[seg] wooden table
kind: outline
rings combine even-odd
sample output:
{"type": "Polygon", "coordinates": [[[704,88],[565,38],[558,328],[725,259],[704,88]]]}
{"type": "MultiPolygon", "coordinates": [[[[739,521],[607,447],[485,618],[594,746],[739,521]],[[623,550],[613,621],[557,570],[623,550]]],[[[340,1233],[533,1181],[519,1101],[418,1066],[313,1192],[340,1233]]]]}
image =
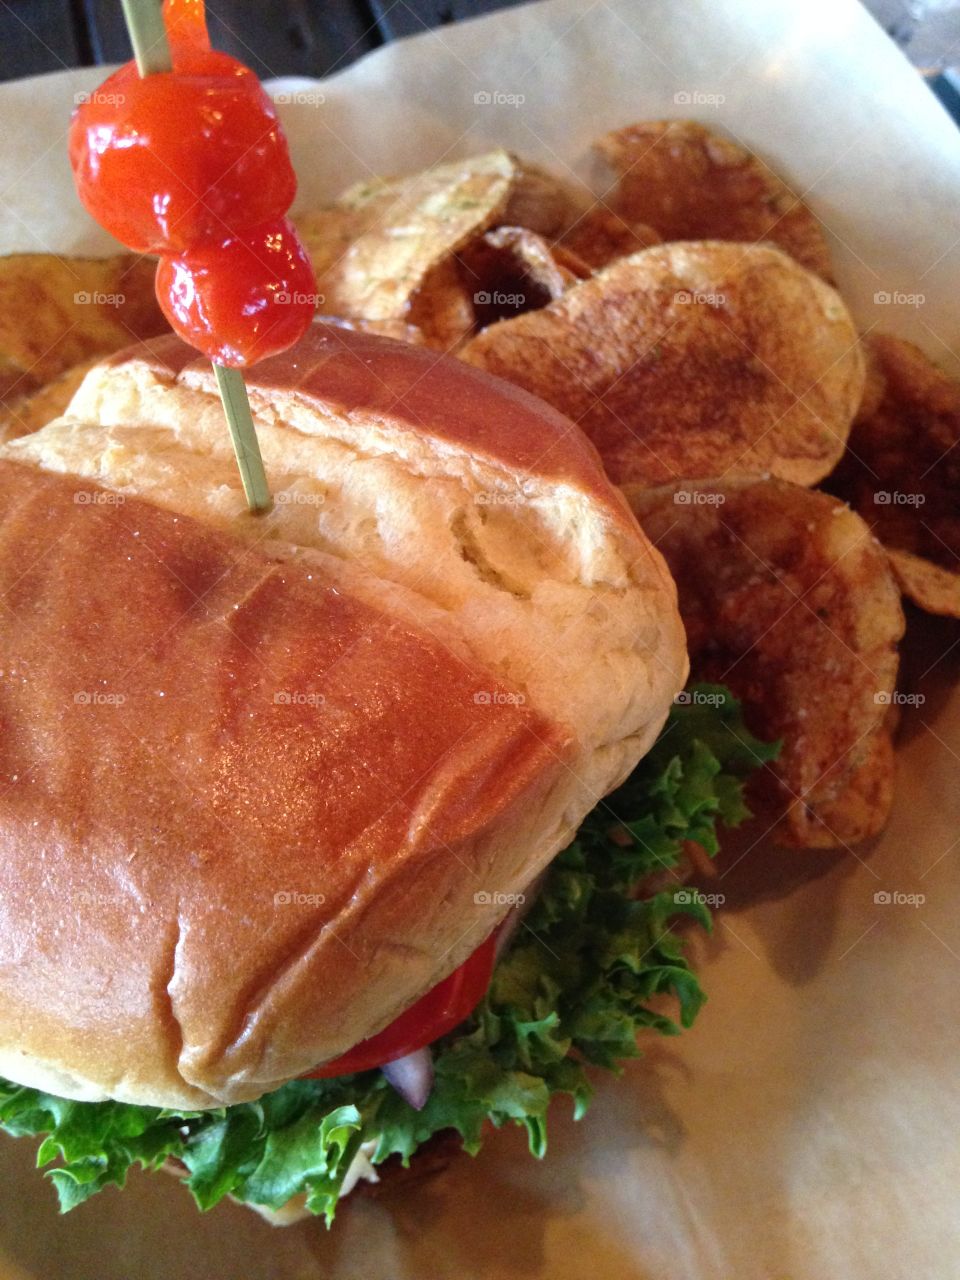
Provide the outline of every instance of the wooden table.
{"type": "MultiPolygon", "coordinates": [[[[512,5],[515,0],[247,0],[217,0],[209,20],[213,43],[251,65],[260,77],[297,74],[322,77],[340,69],[364,53],[388,41],[512,5]]],[[[130,46],[125,32],[119,0],[0,0],[0,80],[28,76],[72,66],[122,62],[130,57],[130,46]]],[[[929,83],[960,124],[960,93],[941,76],[929,83]]]]}

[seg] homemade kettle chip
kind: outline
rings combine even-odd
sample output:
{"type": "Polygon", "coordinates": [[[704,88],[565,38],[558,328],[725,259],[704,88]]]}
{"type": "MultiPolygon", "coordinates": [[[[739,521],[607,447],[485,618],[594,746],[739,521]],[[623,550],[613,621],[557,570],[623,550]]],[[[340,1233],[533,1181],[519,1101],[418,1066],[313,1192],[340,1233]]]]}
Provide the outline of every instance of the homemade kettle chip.
{"type": "Polygon", "coordinates": [[[691,120],[645,121],[609,133],[594,145],[619,177],[619,185],[606,199],[623,218],[651,225],[666,240],[718,239],[745,242],[770,241],[826,280],[832,277],[829,251],[820,224],[800,198],[758,157],[731,140],[691,120]]]}
{"type": "Polygon", "coordinates": [[[617,261],[541,309],[493,324],[464,346],[462,357],[541,396],[574,419],[591,437],[615,482],[660,485],[684,477],[765,474],[811,486],[832,470],[841,455],[864,385],[864,361],[852,320],[836,291],[776,248],[706,241],[662,244],[617,261]]]}
{"type": "Polygon", "coordinates": [[[848,449],[828,483],[829,489],[848,500],[867,522],[889,552],[895,572],[906,595],[928,612],[960,618],[960,383],[950,379],[914,345],[890,335],[874,335],[867,340],[879,386],[869,405],[863,406],[851,432],[848,449]]]}
{"type": "Polygon", "coordinates": [[[772,785],[766,799],[773,807],[779,842],[800,847],[846,846],[882,829],[892,798],[892,759],[883,742],[898,671],[897,645],[904,628],[899,592],[884,553],[864,521],[836,498],[777,480],[682,482],[655,491],[629,486],[624,491],[644,530],[665,557],[675,579],[695,678],[728,685],[744,702],[752,729],[767,739],[782,738],[781,755],[768,769],[772,785]]]}

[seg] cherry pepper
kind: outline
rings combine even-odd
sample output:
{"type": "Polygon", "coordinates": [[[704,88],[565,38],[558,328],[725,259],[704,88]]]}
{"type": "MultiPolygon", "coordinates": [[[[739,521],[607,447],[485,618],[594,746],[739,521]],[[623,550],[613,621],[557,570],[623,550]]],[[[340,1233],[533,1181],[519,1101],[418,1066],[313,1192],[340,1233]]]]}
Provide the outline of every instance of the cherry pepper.
{"type": "Polygon", "coordinates": [[[140,78],[135,62],[127,63],[76,109],[70,126],[69,153],[79,198],[94,218],[121,242],[137,252],[160,254],[156,284],[159,303],[175,332],[221,365],[242,367],[292,346],[308,327],[315,309],[315,281],[310,261],[286,213],[296,192],[296,180],[275,108],[252,71],[228,55],[210,49],[200,4],[168,2],[164,10],[174,69],[140,78]]]}

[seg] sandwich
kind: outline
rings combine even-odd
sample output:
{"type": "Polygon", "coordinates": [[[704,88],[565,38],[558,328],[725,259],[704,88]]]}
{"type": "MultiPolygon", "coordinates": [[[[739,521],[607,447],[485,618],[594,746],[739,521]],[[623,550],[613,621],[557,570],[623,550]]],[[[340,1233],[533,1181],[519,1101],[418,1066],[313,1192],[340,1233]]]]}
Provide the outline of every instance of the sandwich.
{"type": "Polygon", "coordinates": [[[691,843],[713,852],[717,825],[744,817],[743,779],[771,753],[745,730],[732,698],[682,694],[689,667],[673,581],[586,439],[559,411],[478,369],[418,347],[316,321],[297,346],[253,368],[247,388],[275,504],[266,516],[246,511],[209,364],[172,335],[140,344],[90,369],[62,417],[0,449],[0,1124],[14,1135],[44,1134],[40,1152],[65,1209],[124,1179],[131,1164],[177,1171],[204,1209],[231,1195],[281,1222],[306,1212],[331,1217],[345,1192],[442,1139],[474,1152],[491,1126],[523,1124],[535,1155],[544,1153],[549,1099],[563,1092],[580,1115],[590,1097],[589,1066],[611,1067],[636,1054],[637,1030],[689,1024],[703,997],[669,923],[677,915],[707,916],[678,870],[691,843]]]}

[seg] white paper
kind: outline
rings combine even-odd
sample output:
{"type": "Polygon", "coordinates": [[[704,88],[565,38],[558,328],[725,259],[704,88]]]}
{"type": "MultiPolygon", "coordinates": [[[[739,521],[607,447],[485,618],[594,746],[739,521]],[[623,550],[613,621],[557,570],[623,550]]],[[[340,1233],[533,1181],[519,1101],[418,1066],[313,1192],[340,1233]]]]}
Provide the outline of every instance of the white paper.
{"type": "MultiPolygon", "coordinates": [[[[315,1223],[275,1232],[233,1205],[201,1218],[173,1179],[134,1177],[122,1197],[109,1191],[66,1219],[56,1217],[53,1194],[32,1171],[31,1143],[0,1141],[0,1275],[101,1280],[194,1276],[272,1280],[548,1280],[955,1280],[960,1274],[960,915],[958,904],[960,701],[951,691],[960,663],[957,628],[929,621],[920,627],[924,651],[910,661],[927,701],[904,716],[896,812],[884,838],[860,856],[789,853],[761,843],[715,885],[726,897],[713,939],[696,938],[694,948],[710,999],[694,1030],[676,1041],[646,1040],[647,1057],[620,1081],[603,1081],[588,1119],[576,1127],[557,1107],[547,1162],[532,1162],[518,1133],[497,1134],[474,1162],[466,1158],[414,1194],[345,1204],[331,1234],[315,1223]],[[876,892],[926,896],[922,906],[874,902],[876,892]]],[[[911,67],[853,0],[608,0],[603,4],[550,0],[385,47],[325,83],[283,81],[275,91],[308,98],[282,105],[306,208],[364,175],[401,172],[498,144],[591,181],[590,139],[634,119],[694,115],[759,151],[804,194],[831,234],[841,286],[860,323],[911,336],[936,359],[960,372],[960,134],[911,67]]],[[[94,88],[103,74],[94,69],[2,86],[0,251],[109,252],[75,201],[63,149],[73,94],[94,88]]]]}

